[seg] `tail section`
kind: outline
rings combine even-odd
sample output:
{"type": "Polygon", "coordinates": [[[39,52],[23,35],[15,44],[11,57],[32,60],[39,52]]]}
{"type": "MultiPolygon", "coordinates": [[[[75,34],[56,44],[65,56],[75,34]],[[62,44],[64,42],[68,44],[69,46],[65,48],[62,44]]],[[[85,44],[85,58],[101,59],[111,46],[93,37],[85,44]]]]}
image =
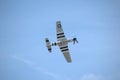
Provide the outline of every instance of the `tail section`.
{"type": "Polygon", "coordinates": [[[45,38],[46,46],[49,52],[52,52],[52,50],[50,42],[48,38],[45,38]]]}

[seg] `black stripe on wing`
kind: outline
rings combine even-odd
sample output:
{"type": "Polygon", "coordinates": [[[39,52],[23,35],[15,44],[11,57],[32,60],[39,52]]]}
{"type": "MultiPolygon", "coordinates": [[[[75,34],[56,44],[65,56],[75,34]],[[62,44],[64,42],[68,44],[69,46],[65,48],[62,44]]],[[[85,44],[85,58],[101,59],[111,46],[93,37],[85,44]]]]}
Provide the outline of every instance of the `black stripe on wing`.
{"type": "Polygon", "coordinates": [[[63,52],[68,51],[70,49],[65,49],[63,50],[61,51],[63,52]]]}
{"type": "Polygon", "coordinates": [[[60,38],[66,37],[63,35],[61,36],[56,37],[59,39],[60,38]]]}
{"type": "Polygon", "coordinates": [[[58,33],[57,36],[62,35],[64,35],[64,33],[58,33]]]}
{"type": "Polygon", "coordinates": [[[68,48],[68,46],[62,46],[64,47],[60,47],[60,49],[68,48]]]}
{"type": "Polygon", "coordinates": [[[60,51],[64,52],[69,50],[68,47],[69,46],[64,46],[59,48],[62,50],[60,51]]]}

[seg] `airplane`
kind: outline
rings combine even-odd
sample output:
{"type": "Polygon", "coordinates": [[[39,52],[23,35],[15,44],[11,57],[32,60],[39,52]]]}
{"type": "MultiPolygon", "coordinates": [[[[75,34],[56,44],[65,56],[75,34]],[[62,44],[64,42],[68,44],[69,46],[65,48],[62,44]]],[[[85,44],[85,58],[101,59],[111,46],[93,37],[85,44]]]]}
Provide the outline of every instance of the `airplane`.
{"type": "Polygon", "coordinates": [[[48,38],[45,38],[46,46],[49,52],[51,53],[52,52],[52,48],[50,47],[55,46],[59,46],[59,47],[65,58],[68,63],[72,62],[71,57],[69,52],[68,43],[73,42],[73,44],[78,43],[77,38],[67,39],[65,36],[64,32],[62,28],[61,21],[56,21],[56,29],[57,41],[52,43],[51,44],[48,38]]]}

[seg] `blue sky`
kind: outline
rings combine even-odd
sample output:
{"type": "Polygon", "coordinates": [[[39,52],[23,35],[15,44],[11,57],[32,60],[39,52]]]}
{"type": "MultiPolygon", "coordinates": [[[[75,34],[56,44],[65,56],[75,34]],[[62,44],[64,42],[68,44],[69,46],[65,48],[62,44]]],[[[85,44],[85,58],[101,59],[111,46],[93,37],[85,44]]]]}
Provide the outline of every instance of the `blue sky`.
{"type": "Polygon", "coordinates": [[[120,80],[120,35],[120,5],[120,1],[118,0],[73,0],[38,0],[40,1],[34,0],[1,0],[0,3],[0,80],[120,80]],[[60,20],[67,38],[77,37],[79,44],[73,45],[71,42],[69,45],[70,52],[72,60],[72,63],[67,63],[64,58],[63,54],[60,51],[58,47],[52,47],[52,53],[49,53],[47,50],[44,39],[47,37],[49,38],[51,42],[56,41],[56,20],[60,20]]]}

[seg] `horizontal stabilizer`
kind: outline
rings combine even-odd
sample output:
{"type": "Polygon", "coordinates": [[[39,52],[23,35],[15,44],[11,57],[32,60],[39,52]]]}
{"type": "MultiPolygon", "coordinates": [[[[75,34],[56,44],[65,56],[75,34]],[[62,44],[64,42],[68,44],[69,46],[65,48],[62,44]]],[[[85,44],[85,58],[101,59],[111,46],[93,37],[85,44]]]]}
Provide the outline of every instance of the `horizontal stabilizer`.
{"type": "Polygon", "coordinates": [[[50,42],[47,37],[46,39],[45,37],[46,47],[47,47],[49,52],[52,52],[52,50],[50,42]]]}

